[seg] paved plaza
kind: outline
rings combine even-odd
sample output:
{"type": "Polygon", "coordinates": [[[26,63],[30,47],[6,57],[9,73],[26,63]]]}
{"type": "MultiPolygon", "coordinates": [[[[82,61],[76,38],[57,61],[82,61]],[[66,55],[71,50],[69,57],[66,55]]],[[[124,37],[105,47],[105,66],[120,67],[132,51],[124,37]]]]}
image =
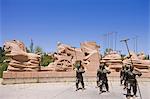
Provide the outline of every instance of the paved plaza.
{"type": "MultiPolygon", "coordinates": [[[[98,88],[95,88],[96,85],[95,82],[85,82],[85,84],[86,90],[82,91],[83,90],[75,91],[75,83],[71,82],[53,83],[41,83],[23,84],[5,85],[0,85],[0,99],[126,99],[124,95],[123,94],[127,92],[123,90],[123,86],[120,86],[119,84],[119,80],[117,80],[111,81],[113,80],[109,81],[110,90],[109,94],[108,92],[102,93],[101,96],[98,92],[98,88]]],[[[148,81],[140,81],[139,83],[141,91],[142,97],[142,99],[150,99],[150,82],[148,81]]],[[[140,97],[135,98],[138,99],[140,99],[140,97]]],[[[139,96],[139,93],[136,94],[139,96]]]]}

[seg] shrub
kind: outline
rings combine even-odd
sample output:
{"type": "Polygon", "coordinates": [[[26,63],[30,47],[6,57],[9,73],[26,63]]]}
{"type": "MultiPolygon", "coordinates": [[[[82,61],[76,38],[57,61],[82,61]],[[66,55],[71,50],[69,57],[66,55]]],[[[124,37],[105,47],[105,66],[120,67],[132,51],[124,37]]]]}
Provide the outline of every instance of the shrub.
{"type": "Polygon", "coordinates": [[[52,57],[47,55],[46,52],[45,54],[41,56],[41,60],[40,65],[43,66],[48,66],[49,64],[50,63],[54,61],[52,57]]]}
{"type": "Polygon", "coordinates": [[[3,71],[6,71],[8,66],[8,63],[4,62],[6,63],[0,63],[0,77],[1,79],[3,75],[3,71]]]}

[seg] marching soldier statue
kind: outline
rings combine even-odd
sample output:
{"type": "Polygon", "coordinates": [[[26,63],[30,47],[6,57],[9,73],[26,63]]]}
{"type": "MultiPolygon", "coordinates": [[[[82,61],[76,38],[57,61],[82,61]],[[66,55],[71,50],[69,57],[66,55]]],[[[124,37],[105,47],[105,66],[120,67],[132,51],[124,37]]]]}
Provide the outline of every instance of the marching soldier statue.
{"type": "Polygon", "coordinates": [[[100,93],[98,94],[100,94],[104,91],[102,90],[104,85],[105,85],[107,93],[108,91],[109,93],[109,87],[108,83],[107,74],[108,74],[112,73],[108,70],[106,68],[107,65],[106,64],[104,61],[101,61],[99,67],[99,69],[97,71],[97,81],[100,93]]]}
{"type": "Polygon", "coordinates": [[[126,64],[124,68],[125,68],[124,71],[124,80],[123,78],[124,82],[124,88],[122,89],[126,89],[127,87],[127,82],[126,84],[127,80],[127,74],[129,70],[130,72],[129,66],[130,68],[130,64],[126,64]]]}
{"type": "Polygon", "coordinates": [[[136,97],[137,89],[137,81],[136,77],[137,75],[140,76],[142,75],[142,73],[138,71],[135,70],[133,66],[130,65],[130,70],[128,70],[126,74],[126,78],[127,92],[127,97],[133,96],[136,97]],[[131,88],[133,92],[133,95],[131,95],[131,88]]]}
{"type": "Polygon", "coordinates": [[[124,84],[124,89],[126,89],[126,74],[129,70],[130,65],[129,64],[125,64],[125,66],[123,63],[120,73],[120,83],[121,85],[124,84]]]}
{"type": "Polygon", "coordinates": [[[85,73],[85,69],[83,65],[82,66],[82,61],[81,60],[77,60],[75,63],[76,77],[76,90],[77,92],[80,88],[79,89],[79,84],[80,82],[82,86],[82,90],[84,90],[85,89],[84,84],[83,75],[81,74],[85,73]]]}
{"type": "Polygon", "coordinates": [[[123,65],[120,71],[120,85],[124,84],[123,83],[123,80],[125,83],[125,66],[123,65]]]}

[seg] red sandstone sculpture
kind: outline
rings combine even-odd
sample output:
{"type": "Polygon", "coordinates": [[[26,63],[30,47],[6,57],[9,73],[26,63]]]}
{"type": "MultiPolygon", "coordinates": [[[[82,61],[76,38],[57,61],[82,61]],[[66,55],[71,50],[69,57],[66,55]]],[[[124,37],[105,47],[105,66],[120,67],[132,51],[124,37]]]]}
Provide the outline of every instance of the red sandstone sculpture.
{"type": "Polygon", "coordinates": [[[110,51],[112,52],[106,54],[103,59],[104,60],[105,60],[109,67],[111,71],[119,71],[124,63],[124,65],[132,62],[131,61],[132,59],[133,65],[134,66],[136,70],[143,72],[149,72],[150,64],[150,60],[144,60],[145,56],[143,52],[138,55],[137,55],[133,52],[132,51],[130,52],[131,56],[131,60],[129,57],[129,55],[127,55],[122,59],[124,59],[122,62],[121,56],[120,54],[114,51],[110,51]]]}
{"type": "MultiPolygon", "coordinates": [[[[101,58],[99,51],[100,46],[97,45],[96,42],[84,42],[80,44],[80,48],[76,48],[59,42],[57,45],[57,52],[53,54],[54,59],[55,61],[51,63],[46,67],[43,67],[40,68],[39,63],[40,57],[39,55],[32,53],[27,53],[26,50],[25,46],[22,41],[14,40],[12,41],[8,41],[4,43],[4,49],[6,53],[6,56],[9,57],[10,63],[9,61],[8,71],[38,71],[40,69],[40,70],[53,71],[72,71],[73,66],[76,60],[80,60],[82,61],[82,65],[88,70],[86,71],[96,71],[99,65],[99,61],[101,58]]],[[[118,71],[120,68],[121,70],[122,64],[121,55],[115,51],[111,51],[104,56],[103,59],[108,65],[111,71],[118,71]]],[[[136,69],[148,70],[150,67],[150,60],[144,60],[145,56],[144,53],[140,53],[138,56],[133,52],[131,52],[131,58],[136,69]]],[[[127,57],[129,56],[125,56],[123,62],[124,64],[132,62],[127,57]]]]}
{"type": "Polygon", "coordinates": [[[6,55],[9,59],[10,60],[8,68],[8,71],[38,71],[39,69],[39,62],[40,56],[33,53],[27,53],[26,51],[25,44],[24,46],[23,42],[16,40],[12,40],[14,41],[8,41],[4,43],[4,49],[6,53],[6,55]]]}
{"type": "Polygon", "coordinates": [[[115,51],[111,51],[108,53],[102,58],[106,63],[109,67],[110,70],[113,71],[119,71],[121,69],[122,65],[121,55],[117,52],[115,51]]]}
{"type": "MultiPolygon", "coordinates": [[[[130,51],[131,57],[133,64],[134,67],[142,72],[149,72],[150,64],[150,60],[144,60],[145,56],[144,53],[142,53],[139,55],[138,55],[135,53],[131,51],[131,53],[130,51]]],[[[131,63],[131,60],[128,58],[126,58],[130,56],[128,55],[126,56],[125,57],[125,58],[123,62],[123,63],[127,64],[125,63],[131,63]]]]}
{"type": "Polygon", "coordinates": [[[53,55],[55,59],[55,61],[54,62],[49,64],[48,67],[44,68],[41,68],[41,70],[46,70],[63,71],[72,71],[73,66],[76,60],[81,60],[83,64],[83,66],[85,66],[88,70],[89,71],[94,71],[92,70],[96,71],[97,67],[98,69],[99,63],[100,55],[98,51],[98,50],[100,47],[96,45],[96,42],[84,42],[82,43],[81,44],[81,48],[75,48],[65,44],[59,43],[58,42],[57,49],[57,53],[53,53],[55,54],[53,55]]]}

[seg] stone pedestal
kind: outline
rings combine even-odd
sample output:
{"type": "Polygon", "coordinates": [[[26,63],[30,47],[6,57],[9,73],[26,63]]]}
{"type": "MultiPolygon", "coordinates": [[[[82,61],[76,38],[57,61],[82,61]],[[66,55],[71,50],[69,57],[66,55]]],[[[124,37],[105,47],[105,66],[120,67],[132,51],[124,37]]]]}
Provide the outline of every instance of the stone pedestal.
{"type": "MultiPolygon", "coordinates": [[[[52,72],[48,71],[34,72],[11,72],[5,71],[3,74],[3,79],[2,83],[3,85],[8,84],[17,84],[34,83],[41,83],[58,82],[74,82],[76,81],[75,72],[76,71],[68,72],[58,72],[50,71],[52,72]]],[[[87,82],[92,81],[96,82],[96,72],[92,72],[86,71],[87,72],[83,74],[84,78],[84,81],[87,82]]],[[[120,73],[118,72],[113,72],[107,76],[109,77],[108,79],[118,78],[118,80],[120,79],[119,76],[120,73]]],[[[148,73],[143,73],[141,77],[139,78],[150,78],[150,72],[148,73]]]]}
{"type": "Polygon", "coordinates": [[[3,73],[3,79],[2,84],[16,84],[31,83],[41,83],[54,82],[58,82],[71,81],[75,81],[75,73],[73,72],[50,72],[46,71],[38,72],[7,72],[7,71],[3,73]]]}

